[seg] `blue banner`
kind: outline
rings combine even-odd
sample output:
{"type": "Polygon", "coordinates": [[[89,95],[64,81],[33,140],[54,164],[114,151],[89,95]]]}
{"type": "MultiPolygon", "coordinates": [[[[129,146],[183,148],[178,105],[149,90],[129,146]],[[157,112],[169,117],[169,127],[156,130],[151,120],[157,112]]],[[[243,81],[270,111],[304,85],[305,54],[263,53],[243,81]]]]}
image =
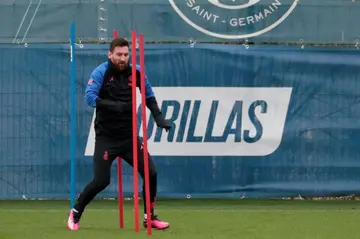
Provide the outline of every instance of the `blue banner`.
{"type": "Polygon", "coordinates": [[[110,1],[86,0],[73,0],[69,1],[59,0],[15,0],[1,0],[0,5],[0,19],[2,23],[0,29],[0,43],[61,43],[69,41],[69,27],[71,22],[76,22],[77,28],[77,40],[84,42],[109,42],[112,38],[112,30],[117,29],[120,36],[131,38],[131,29],[144,34],[147,41],[162,42],[243,42],[247,41],[273,43],[325,43],[348,44],[355,46],[359,41],[360,30],[357,26],[356,21],[360,13],[360,1],[306,0],[164,0],[110,1]]]}
{"type": "MultiPolygon", "coordinates": [[[[157,129],[150,117],[148,123],[149,149],[153,156],[158,172],[158,197],[243,197],[275,197],[305,195],[339,195],[356,193],[360,188],[359,160],[360,120],[359,96],[360,86],[360,55],[355,48],[335,48],[280,46],[241,46],[196,44],[192,47],[187,44],[177,45],[149,45],[145,47],[146,71],[164,114],[173,124],[173,131],[168,134],[157,129]]],[[[0,106],[2,110],[0,118],[0,198],[68,198],[70,194],[70,51],[68,45],[40,45],[31,44],[27,46],[7,45],[0,46],[0,106]]],[[[86,45],[76,48],[76,190],[78,194],[92,178],[93,129],[92,125],[94,110],[86,105],[84,95],[85,88],[93,69],[106,60],[107,45],[86,45]]],[[[111,184],[99,197],[117,197],[117,175],[115,164],[112,170],[111,184]]],[[[133,178],[131,167],[124,165],[124,190],[126,195],[132,195],[133,178]]]]}

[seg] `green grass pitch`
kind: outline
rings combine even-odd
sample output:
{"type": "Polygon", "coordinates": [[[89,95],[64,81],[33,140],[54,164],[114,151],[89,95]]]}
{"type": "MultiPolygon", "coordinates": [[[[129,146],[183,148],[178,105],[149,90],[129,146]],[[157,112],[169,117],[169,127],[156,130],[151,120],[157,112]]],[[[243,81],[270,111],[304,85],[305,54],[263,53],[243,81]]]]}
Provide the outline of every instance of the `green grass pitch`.
{"type": "MultiPolygon", "coordinates": [[[[153,237],[161,239],[266,239],[337,239],[342,238],[351,239],[360,238],[360,202],[354,201],[323,201],[271,200],[254,200],[248,199],[240,200],[211,200],[207,199],[173,200],[167,199],[157,201],[157,213],[161,219],[169,221],[171,228],[164,231],[153,230],[153,237]]],[[[139,233],[134,232],[133,201],[125,201],[125,228],[120,230],[117,207],[117,201],[93,201],[88,207],[82,219],[80,231],[72,232],[67,230],[66,224],[69,205],[69,201],[34,201],[30,200],[16,201],[0,201],[0,239],[70,239],[74,238],[89,239],[148,238],[146,229],[141,225],[139,233]]],[[[141,221],[143,214],[142,202],[140,202],[139,212],[141,221]]]]}

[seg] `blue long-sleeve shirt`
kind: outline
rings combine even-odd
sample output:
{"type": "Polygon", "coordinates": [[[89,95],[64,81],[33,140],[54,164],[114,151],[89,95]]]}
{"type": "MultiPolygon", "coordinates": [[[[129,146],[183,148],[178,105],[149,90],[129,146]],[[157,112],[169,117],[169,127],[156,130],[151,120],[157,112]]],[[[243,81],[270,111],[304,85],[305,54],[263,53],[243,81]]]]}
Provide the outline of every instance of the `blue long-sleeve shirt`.
{"type": "MultiPolygon", "coordinates": [[[[89,106],[96,107],[96,99],[100,96],[98,96],[106,75],[107,69],[108,71],[109,62],[104,62],[95,69],[92,73],[90,77],[90,79],[86,88],[85,94],[86,102],[89,106]]],[[[151,85],[147,77],[145,77],[146,98],[153,97],[155,96],[151,85]]],[[[137,72],[140,74],[140,66],[136,65],[137,72]]],[[[132,67],[132,64],[130,64],[130,67],[132,67]]],[[[138,88],[140,85],[137,84],[138,88]]],[[[107,82],[108,79],[105,80],[107,82]]]]}
{"type": "MultiPolygon", "coordinates": [[[[101,64],[93,71],[91,75],[85,91],[85,95],[86,103],[90,106],[96,108],[95,131],[97,135],[103,135],[116,138],[131,137],[132,127],[132,86],[132,67],[131,63],[128,69],[121,71],[117,70],[110,61],[110,60],[101,64]]],[[[159,114],[160,110],[157,104],[154,92],[150,83],[147,77],[145,77],[145,86],[146,104],[152,113],[154,115],[159,114]]],[[[136,85],[140,88],[140,66],[136,64],[136,77],[137,81],[136,85]]]]}

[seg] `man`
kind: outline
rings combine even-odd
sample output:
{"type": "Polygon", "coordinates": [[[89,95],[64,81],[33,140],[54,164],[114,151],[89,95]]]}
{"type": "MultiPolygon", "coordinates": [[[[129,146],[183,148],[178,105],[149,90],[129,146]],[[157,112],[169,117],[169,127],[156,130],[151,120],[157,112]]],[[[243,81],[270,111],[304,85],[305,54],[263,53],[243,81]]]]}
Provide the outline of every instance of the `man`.
{"type": "MultiPolygon", "coordinates": [[[[110,172],[112,163],[116,157],[120,157],[126,161],[129,165],[133,166],[132,133],[132,89],[131,85],[132,77],[132,67],[136,67],[137,85],[140,89],[140,67],[129,64],[129,44],[126,39],[121,38],[112,40],[108,54],[108,61],[103,63],[96,68],[92,73],[85,92],[86,103],[96,109],[95,128],[96,138],[94,156],[93,155],[94,171],[94,175],[93,179],[84,189],[81,193],[74,208],[70,211],[67,226],[69,230],[78,230],[81,216],[87,206],[97,194],[104,190],[110,184],[110,172]]],[[[151,210],[151,219],[153,228],[162,229],[168,228],[169,224],[158,219],[154,212],[154,208],[157,189],[157,174],[154,163],[149,155],[149,175],[151,210]]],[[[157,125],[168,132],[171,127],[165,120],[159,108],[153,91],[149,81],[145,78],[146,90],[146,106],[150,110],[157,125]]],[[[138,171],[143,180],[144,216],[143,227],[147,227],[145,191],[143,148],[138,136],[138,171]]]]}

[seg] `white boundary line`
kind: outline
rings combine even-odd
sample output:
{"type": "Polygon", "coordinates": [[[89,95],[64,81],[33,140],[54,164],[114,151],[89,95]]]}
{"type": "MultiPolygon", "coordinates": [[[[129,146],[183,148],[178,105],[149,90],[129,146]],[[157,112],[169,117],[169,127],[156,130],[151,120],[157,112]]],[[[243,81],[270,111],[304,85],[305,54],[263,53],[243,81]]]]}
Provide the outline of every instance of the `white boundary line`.
{"type": "MultiPolygon", "coordinates": [[[[264,212],[268,213],[273,211],[276,212],[288,212],[292,213],[297,212],[353,212],[360,213],[360,210],[356,209],[300,209],[246,209],[210,209],[212,208],[206,209],[183,208],[179,209],[169,209],[157,210],[155,211],[172,212],[184,212],[188,211],[197,212],[259,212],[263,213],[264,212]]],[[[0,212],[55,212],[63,212],[67,213],[69,209],[1,209],[0,207],[0,212]]],[[[86,212],[118,212],[118,210],[114,209],[87,209],[86,212]]]]}

